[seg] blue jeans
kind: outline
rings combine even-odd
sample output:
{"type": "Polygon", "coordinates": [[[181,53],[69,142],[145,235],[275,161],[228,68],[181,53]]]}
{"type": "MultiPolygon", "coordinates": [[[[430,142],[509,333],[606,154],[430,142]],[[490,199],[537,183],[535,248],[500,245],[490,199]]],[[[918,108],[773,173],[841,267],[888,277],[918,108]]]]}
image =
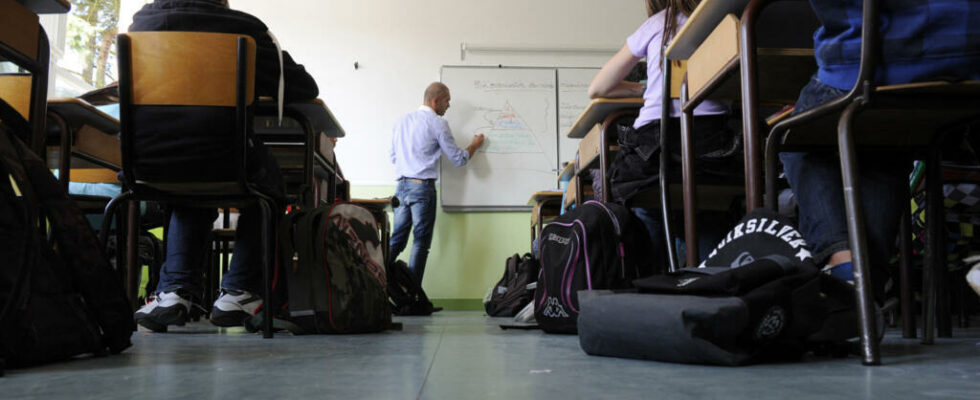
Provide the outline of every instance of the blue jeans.
{"type": "Polygon", "coordinates": [[[393,230],[390,241],[390,259],[394,261],[406,246],[410,229],[413,236],[413,245],[408,267],[418,276],[420,282],[423,276],[432,239],[436,213],[436,192],[434,180],[427,180],[420,183],[415,180],[403,179],[397,183],[396,196],[400,202],[399,206],[394,209],[394,217],[393,230]]]}
{"type": "MultiPolygon", "coordinates": [[[[162,266],[157,292],[168,292],[180,289],[195,298],[200,298],[203,292],[201,281],[206,251],[210,243],[208,239],[218,212],[210,208],[175,207],[172,211],[166,238],[166,259],[162,266]]],[[[258,204],[253,204],[241,210],[237,226],[232,257],[228,272],[223,276],[220,288],[258,293],[261,286],[263,261],[262,252],[261,211],[258,204]]],[[[272,210],[273,216],[281,212],[285,203],[283,181],[277,162],[260,143],[249,152],[249,164],[257,167],[250,172],[250,181],[258,186],[259,190],[273,198],[272,210]]]]}
{"type": "MultiPolygon", "coordinates": [[[[699,231],[698,238],[699,261],[703,261],[725,236],[729,227],[735,225],[730,213],[715,211],[702,211],[697,213],[699,231]]],[[[662,214],[662,210],[658,208],[649,208],[638,207],[630,209],[644,225],[651,238],[653,256],[656,263],[667,263],[667,246],[669,242],[665,240],[662,214]]],[[[672,215],[672,223],[674,237],[670,241],[677,244],[677,254],[679,265],[684,266],[686,257],[686,247],[683,238],[684,233],[682,216],[678,222],[677,215],[672,215]]],[[[668,264],[662,264],[666,270],[668,264]]]]}
{"type": "MultiPolygon", "coordinates": [[[[802,233],[813,251],[814,260],[822,264],[835,252],[849,249],[840,160],[836,151],[830,153],[808,152],[788,152],[779,154],[786,174],[799,206],[800,226],[802,233]]],[[[907,175],[911,167],[910,160],[903,156],[889,153],[862,152],[858,159],[858,182],[865,219],[869,257],[872,268],[879,271],[886,266],[892,252],[904,203],[909,201],[907,175]]],[[[801,92],[794,113],[802,112],[844,95],[845,91],[823,84],[814,77],[801,92]]]]}

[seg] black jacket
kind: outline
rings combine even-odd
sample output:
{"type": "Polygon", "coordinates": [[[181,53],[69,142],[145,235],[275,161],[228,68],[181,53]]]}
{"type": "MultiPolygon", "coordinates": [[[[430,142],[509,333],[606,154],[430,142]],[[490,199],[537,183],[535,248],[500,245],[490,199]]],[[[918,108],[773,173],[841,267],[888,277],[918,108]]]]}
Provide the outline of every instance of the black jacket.
{"type": "MultiPolygon", "coordinates": [[[[215,0],[157,0],[146,5],[134,15],[132,24],[129,28],[130,32],[147,31],[189,31],[245,34],[255,39],[257,47],[256,58],[256,96],[277,96],[279,80],[279,60],[277,50],[265,24],[257,18],[249,14],[227,8],[215,0]]],[[[285,86],[285,102],[309,100],[317,97],[319,92],[316,83],[303,66],[297,64],[288,53],[283,52],[283,59],[285,86]]]]}

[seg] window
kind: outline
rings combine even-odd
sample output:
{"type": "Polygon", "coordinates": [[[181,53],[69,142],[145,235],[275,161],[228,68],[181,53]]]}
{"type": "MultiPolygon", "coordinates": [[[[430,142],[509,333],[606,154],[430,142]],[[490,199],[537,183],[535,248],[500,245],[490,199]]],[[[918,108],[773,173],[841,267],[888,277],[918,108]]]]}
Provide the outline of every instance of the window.
{"type": "Polygon", "coordinates": [[[41,15],[41,23],[48,35],[51,49],[51,70],[49,81],[49,98],[76,96],[93,89],[102,87],[116,80],[115,37],[119,29],[120,0],[70,0],[71,9],[68,15],[41,15]]]}

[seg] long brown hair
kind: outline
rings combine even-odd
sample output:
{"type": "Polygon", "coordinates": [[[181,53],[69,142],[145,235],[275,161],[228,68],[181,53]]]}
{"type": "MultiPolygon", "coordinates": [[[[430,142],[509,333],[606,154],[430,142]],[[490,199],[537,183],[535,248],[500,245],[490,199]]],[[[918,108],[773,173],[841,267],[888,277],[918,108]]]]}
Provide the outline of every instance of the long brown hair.
{"type": "Polygon", "coordinates": [[[663,52],[664,48],[676,33],[678,29],[676,21],[677,13],[680,12],[687,16],[689,16],[702,0],[646,0],[646,4],[648,13],[648,17],[653,15],[662,10],[666,10],[664,18],[664,27],[660,51],[663,52]]]}

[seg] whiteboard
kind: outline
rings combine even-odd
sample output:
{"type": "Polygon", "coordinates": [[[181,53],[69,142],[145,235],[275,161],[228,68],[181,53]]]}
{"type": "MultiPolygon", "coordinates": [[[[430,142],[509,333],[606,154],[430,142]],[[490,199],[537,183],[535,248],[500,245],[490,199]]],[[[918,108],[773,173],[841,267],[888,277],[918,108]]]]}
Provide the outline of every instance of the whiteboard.
{"type": "Polygon", "coordinates": [[[527,199],[536,191],[556,189],[560,162],[570,160],[574,155],[578,140],[560,139],[588,104],[586,89],[596,70],[522,67],[467,67],[443,66],[440,80],[450,88],[451,104],[445,115],[457,144],[461,147],[467,146],[476,134],[485,134],[486,141],[465,167],[457,167],[444,156],[441,161],[440,172],[441,203],[445,211],[486,211],[527,209],[527,199]],[[570,83],[562,90],[560,76],[566,76],[570,83]],[[570,150],[570,155],[559,155],[559,148],[564,148],[563,154],[570,150]]]}

